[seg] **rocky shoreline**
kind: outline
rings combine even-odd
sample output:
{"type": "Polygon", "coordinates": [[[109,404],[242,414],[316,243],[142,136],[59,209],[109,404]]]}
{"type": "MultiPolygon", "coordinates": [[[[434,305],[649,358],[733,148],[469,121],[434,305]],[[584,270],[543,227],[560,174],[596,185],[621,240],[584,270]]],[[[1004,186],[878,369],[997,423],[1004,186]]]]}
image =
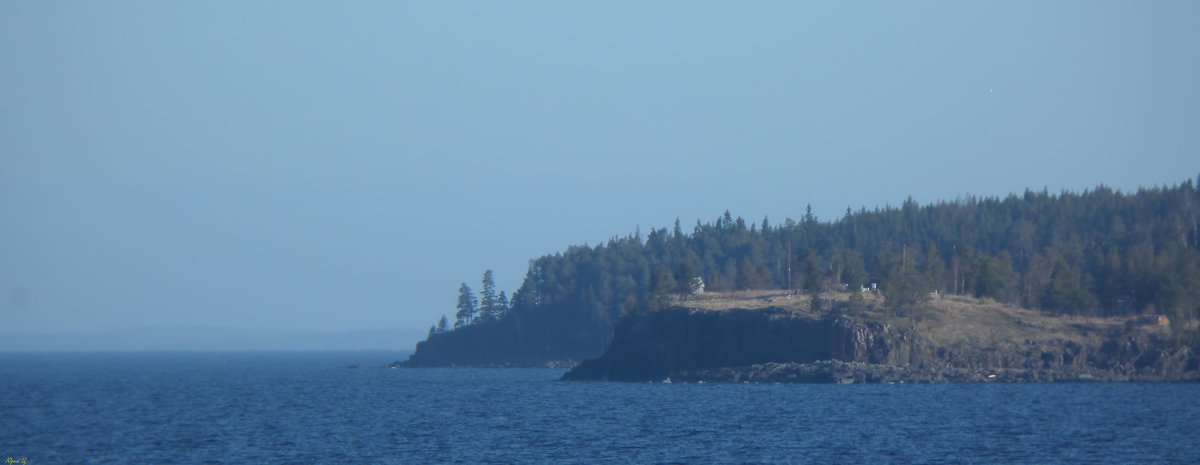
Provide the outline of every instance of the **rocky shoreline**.
{"type": "Polygon", "coordinates": [[[1116,324],[1104,326],[1094,321],[1087,325],[1076,322],[1051,327],[1053,320],[1031,323],[1037,316],[1010,309],[981,309],[1003,317],[978,326],[977,333],[963,332],[966,325],[956,322],[938,327],[906,327],[902,329],[876,320],[834,314],[819,318],[775,308],[715,312],[684,308],[671,308],[627,318],[617,325],[610,348],[601,357],[585,361],[565,374],[563,380],[593,380],[655,382],[670,379],[676,382],[760,383],[910,383],[1019,382],[1200,382],[1200,355],[1159,328],[1142,328],[1116,324]]]}
{"type": "Polygon", "coordinates": [[[1121,370],[1088,369],[1074,370],[1002,368],[998,369],[945,367],[937,369],[922,369],[909,366],[899,366],[831,360],[809,363],[768,363],[742,367],[729,367],[707,370],[698,370],[673,373],[667,378],[674,382],[747,383],[777,384],[782,383],[873,384],[991,383],[1070,382],[1200,382],[1200,372],[1192,371],[1173,376],[1168,376],[1148,370],[1135,370],[1128,372],[1121,370]]]}

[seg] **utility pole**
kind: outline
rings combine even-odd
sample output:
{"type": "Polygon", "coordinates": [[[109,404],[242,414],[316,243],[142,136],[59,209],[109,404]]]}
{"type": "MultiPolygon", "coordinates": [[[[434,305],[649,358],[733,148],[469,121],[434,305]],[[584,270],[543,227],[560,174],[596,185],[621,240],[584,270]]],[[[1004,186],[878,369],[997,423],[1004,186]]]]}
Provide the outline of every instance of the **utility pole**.
{"type": "Polygon", "coordinates": [[[959,257],[957,253],[956,244],[952,246],[953,262],[953,273],[954,279],[953,288],[954,286],[953,293],[956,294],[961,294],[959,287],[959,257]]]}
{"type": "Polygon", "coordinates": [[[790,296],[792,289],[792,253],[791,240],[789,236],[787,246],[787,287],[788,293],[790,296]]]}

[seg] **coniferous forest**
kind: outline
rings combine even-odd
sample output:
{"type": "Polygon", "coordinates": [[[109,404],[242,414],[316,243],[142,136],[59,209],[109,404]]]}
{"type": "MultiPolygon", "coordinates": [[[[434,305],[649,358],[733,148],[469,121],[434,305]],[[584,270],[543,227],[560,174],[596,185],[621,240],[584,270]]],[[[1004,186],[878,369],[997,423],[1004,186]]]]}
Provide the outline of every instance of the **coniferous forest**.
{"type": "Polygon", "coordinates": [[[877,287],[890,310],[903,316],[934,295],[955,294],[990,299],[1055,315],[1115,316],[1166,315],[1175,327],[1200,317],[1200,196],[1192,179],[1182,183],[1124,193],[1103,186],[1082,192],[1027,191],[1002,198],[984,197],[920,205],[910,198],[897,207],[852,211],[835,220],[816,219],[809,209],[797,220],[747,220],[727,212],[710,222],[641,231],[600,244],[573,246],[562,252],[533,259],[521,287],[510,296],[496,292],[491,271],[484,272],[479,296],[464,282],[460,288],[453,321],[443,316],[410,359],[408,365],[526,365],[596,357],[608,346],[616,320],[627,314],[665,305],[667,296],[693,293],[701,285],[706,293],[752,289],[777,289],[809,294],[877,287]]]}

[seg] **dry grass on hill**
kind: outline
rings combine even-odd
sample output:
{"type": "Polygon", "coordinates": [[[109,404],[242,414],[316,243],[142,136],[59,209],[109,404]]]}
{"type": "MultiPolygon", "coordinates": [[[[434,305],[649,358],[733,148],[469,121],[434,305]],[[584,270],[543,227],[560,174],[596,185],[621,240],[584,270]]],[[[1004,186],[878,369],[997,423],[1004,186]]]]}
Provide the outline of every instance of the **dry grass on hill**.
{"type": "MultiPolygon", "coordinates": [[[[931,313],[916,324],[921,333],[932,342],[939,345],[952,346],[961,344],[968,345],[999,347],[1022,344],[1027,341],[1045,341],[1056,340],[1071,341],[1086,345],[1094,345],[1115,331],[1125,330],[1127,318],[1099,318],[1095,317],[1051,316],[1035,311],[1001,304],[989,299],[977,299],[954,296],[930,301],[931,313]]],[[[1154,326],[1142,326],[1142,330],[1164,332],[1166,328],[1154,326]]]]}
{"type": "MultiPolygon", "coordinates": [[[[930,299],[917,318],[889,315],[883,312],[883,298],[877,294],[864,294],[866,306],[871,309],[860,317],[903,328],[914,328],[932,343],[941,346],[965,345],[999,347],[1024,344],[1028,341],[1072,341],[1086,345],[1095,344],[1115,332],[1127,330],[1128,317],[1103,318],[1095,317],[1051,316],[1035,311],[1002,304],[988,299],[977,299],[961,296],[946,296],[930,299]]],[[[750,290],[674,297],[671,301],[671,305],[710,311],[725,311],[733,309],[746,309],[783,308],[808,317],[824,317],[811,309],[810,295],[800,294],[791,295],[781,290],[750,290]]],[[[1166,335],[1169,331],[1166,327],[1140,324],[1133,327],[1140,331],[1166,335]]],[[[821,298],[836,303],[847,301],[849,293],[832,292],[822,294],[821,298]]]]}
{"type": "MultiPolygon", "coordinates": [[[[811,296],[802,293],[790,294],[786,291],[776,290],[746,290],[729,292],[711,292],[697,295],[675,296],[670,300],[670,305],[709,311],[724,311],[736,309],[744,309],[751,310],[767,308],[781,308],[811,316],[820,316],[811,311],[811,296]]],[[[849,293],[828,292],[822,294],[820,298],[836,303],[845,301],[850,297],[849,293]]],[[[864,294],[866,305],[882,306],[883,301],[882,297],[876,294],[864,294]]]]}
{"type": "Polygon", "coordinates": [[[771,307],[784,308],[795,311],[809,312],[810,300],[808,296],[801,294],[791,295],[785,291],[777,290],[747,290],[730,292],[711,292],[695,295],[678,295],[671,298],[670,305],[712,311],[723,311],[735,309],[742,309],[753,310],[771,307]]]}

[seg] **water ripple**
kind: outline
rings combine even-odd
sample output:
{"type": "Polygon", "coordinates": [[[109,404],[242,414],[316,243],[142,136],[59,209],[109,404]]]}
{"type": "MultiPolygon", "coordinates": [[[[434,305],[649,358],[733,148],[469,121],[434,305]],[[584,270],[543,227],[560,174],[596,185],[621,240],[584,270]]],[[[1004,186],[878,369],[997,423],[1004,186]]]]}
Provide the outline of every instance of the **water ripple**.
{"type": "Polygon", "coordinates": [[[561,370],[418,370],[346,369],[346,364],[384,364],[385,355],[365,353],[129,353],[125,354],[0,354],[0,423],[0,455],[29,457],[31,463],[610,463],[1200,463],[1200,448],[1190,434],[1200,428],[1199,386],[1132,384],[1072,385],[911,385],[883,386],[570,383],[557,381],[561,370]]]}

